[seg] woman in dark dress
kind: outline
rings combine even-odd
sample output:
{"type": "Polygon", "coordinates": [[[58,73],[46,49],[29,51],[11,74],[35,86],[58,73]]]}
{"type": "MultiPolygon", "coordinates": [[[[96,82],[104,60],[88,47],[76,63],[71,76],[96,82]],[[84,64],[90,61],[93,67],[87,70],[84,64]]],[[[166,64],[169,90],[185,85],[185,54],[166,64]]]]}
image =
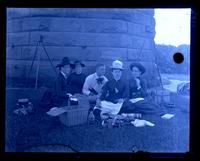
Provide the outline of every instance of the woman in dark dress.
{"type": "Polygon", "coordinates": [[[82,74],[82,68],[85,67],[85,63],[84,65],[81,61],[77,60],[78,61],[75,61],[73,65],[74,71],[74,72],[70,74],[67,80],[67,84],[69,87],[68,92],[73,95],[76,94],[82,94],[82,90],[85,80],[86,76],[83,72],[82,74]]]}
{"type": "Polygon", "coordinates": [[[68,90],[69,88],[67,84],[67,79],[70,73],[71,73],[71,69],[72,65],[67,57],[64,57],[61,62],[61,63],[56,66],[57,67],[59,68],[59,72],[52,88],[47,90],[44,94],[41,100],[40,105],[45,105],[49,107],[58,106],[66,106],[67,104],[69,95],[67,94],[69,93],[68,90]]]}
{"type": "Polygon", "coordinates": [[[159,116],[166,114],[166,112],[163,107],[162,107],[151,101],[148,98],[146,83],[147,82],[143,79],[141,77],[142,74],[145,73],[145,68],[139,63],[132,63],[130,66],[131,73],[131,77],[129,81],[129,100],[125,101],[120,112],[121,113],[133,113],[150,114],[161,115],[159,116]],[[135,101],[136,99],[140,100],[139,101],[135,101]],[[132,100],[136,102],[131,102],[131,100],[132,100]]]}

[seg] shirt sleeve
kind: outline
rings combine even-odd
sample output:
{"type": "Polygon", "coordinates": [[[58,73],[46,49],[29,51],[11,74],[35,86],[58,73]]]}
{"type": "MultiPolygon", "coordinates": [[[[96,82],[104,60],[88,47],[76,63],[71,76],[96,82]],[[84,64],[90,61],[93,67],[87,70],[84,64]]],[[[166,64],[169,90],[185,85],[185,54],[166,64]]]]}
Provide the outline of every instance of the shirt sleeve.
{"type": "Polygon", "coordinates": [[[108,80],[104,75],[105,82],[105,84],[108,80]]]}
{"type": "Polygon", "coordinates": [[[145,97],[147,96],[147,84],[145,80],[141,80],[140,85],[141,83],[141,87],[140,90],[139,90],[142,96],[145,97]]]}
{"type": "Polygon", "coordinates": [[[90,94],[90,90],[89,90],[91,82],[90,76],[89,78],[88,76],[85,80],[82,91],[83,94],[88,95],[90,94]]]}

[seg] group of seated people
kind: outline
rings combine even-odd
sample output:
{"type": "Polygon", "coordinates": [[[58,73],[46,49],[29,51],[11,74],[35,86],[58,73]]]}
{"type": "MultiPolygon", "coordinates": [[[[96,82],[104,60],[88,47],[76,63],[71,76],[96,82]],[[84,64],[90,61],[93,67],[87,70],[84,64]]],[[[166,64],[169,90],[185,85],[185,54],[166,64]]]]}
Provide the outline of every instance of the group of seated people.
{"type": "Polygon", "coordinates": [[[49,106],[63,106],[67,105],[67,102],[70,95],[79,94],[83,94],[87,96],[91,106],[90,111],[93,111],[96,120],[100,121],[104,114],[117,115],[124,113],[130,113],[153,114],[159,115],[161,116],[167,114],[164,108],[149,100],[147,96],[147,92],[146,81],[140,77],[145,73],[145,68],[139,63],[131,63],[129,67],[131,72],[131,76],[128,82],[122,79],[122,73],[124,69],[121,61],[117,60],[113,61],[110,67],[112,71],[112,78],[108,80],[105,76],[106,66],[101,63],[96,63],[96,72],[88,76],[83,73],[83,67],[85,67],[85,64],[78,60],[73,63],[70,62],[69,58],[64,57],[61,62],[61,63],[56,66],[59,68],[59,73],[57,77],[54,85],[50,92],[45,93],[41,101],[49,100],[49,106]]]}

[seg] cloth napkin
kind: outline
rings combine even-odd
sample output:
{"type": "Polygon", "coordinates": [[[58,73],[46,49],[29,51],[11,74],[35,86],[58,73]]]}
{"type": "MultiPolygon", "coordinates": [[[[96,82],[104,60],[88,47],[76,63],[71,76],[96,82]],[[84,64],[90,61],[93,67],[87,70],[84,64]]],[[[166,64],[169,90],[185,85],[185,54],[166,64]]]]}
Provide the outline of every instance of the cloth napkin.
{"type": "Polygon", "coordinates": [[[65,112],[67,112],[62,108],[54,107],[50,109],[47,113],[48,115],[53,116],[54,116],[54,117],[59,115],[65,112]]]}
{"type": "Polygon", "coordinates": [[[175,114],[164,114],[164,115],[160,117],[163,119],[170,119],[175,116],[173,115],[175,114]]]}
{"type": "Polygon", "coordinates": [[[151,126],[152,127],[156,125],[150,122],[145,120],[136,119],[133,121],[131,121],[131,125],[132,124],[136,127],[143,127],[147,125],[147,126],[151,126]]]}
{"type": "Polygon", "coordinates": [[[135,99],[131,99],[129,100],[133,103],[135,103],[139,101],[144,100],[144,98],[133,98],[135,99]]]}

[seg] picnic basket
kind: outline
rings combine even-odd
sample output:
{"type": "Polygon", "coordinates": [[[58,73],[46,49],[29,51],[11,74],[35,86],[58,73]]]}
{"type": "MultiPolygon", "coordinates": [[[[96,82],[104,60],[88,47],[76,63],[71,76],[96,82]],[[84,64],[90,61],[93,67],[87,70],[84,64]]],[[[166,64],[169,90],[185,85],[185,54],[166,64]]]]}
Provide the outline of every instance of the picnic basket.
{"type": "Polygon", "coordinates": [[[88,98],[86,96],[82,95],[76,95],[76,97],[78,100],[78,105],[72,105],[63,107],[63,110],[64,108],[66,112],[65,112],[60,115],[59,114],[59,119],[61,122],[62,123],[66,126],[67,126],[67,127],[76,125],[83,124],[87,122],[88,111],[90,107],[89,104],[88,98]]]}

